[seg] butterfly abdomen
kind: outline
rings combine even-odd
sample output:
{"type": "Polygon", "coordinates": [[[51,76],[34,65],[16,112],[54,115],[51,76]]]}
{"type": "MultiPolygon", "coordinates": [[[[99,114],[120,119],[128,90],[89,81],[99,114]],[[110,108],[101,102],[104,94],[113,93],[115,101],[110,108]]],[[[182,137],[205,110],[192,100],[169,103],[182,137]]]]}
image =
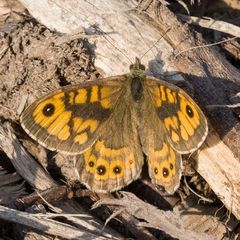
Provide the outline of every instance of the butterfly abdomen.
{"type": "Polygon", "coordinates": [[[134,100],[135,101],[137,102],[141,100],[143,95],[143,82],[140,76],[133,76],[131,80],[131,93],[134,100]]]}

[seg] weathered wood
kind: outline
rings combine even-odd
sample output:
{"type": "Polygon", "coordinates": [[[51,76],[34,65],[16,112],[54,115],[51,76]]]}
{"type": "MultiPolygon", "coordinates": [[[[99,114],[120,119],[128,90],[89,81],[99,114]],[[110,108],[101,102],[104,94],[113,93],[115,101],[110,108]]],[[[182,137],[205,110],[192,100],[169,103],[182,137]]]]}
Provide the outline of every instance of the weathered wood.
{"type": "Polygon", "coordinates": [[[17,197],[27,194],[26,189],[24,185],[23,179],[15,172],[16,173],[8,173],[7,171],[3,170],[0,167],[0,204],[5,205],[9,205],[14,202],[17,197]]]}
{"type": "Polygon", "coordinates": [[[51,187],[53,187],[57,185],[54,181],[46,171],[28,154],[19,142],[15,135],[14,135],[10,129],[4,129],[1,125],[0,127],[0,147],[6,154],[10,159],[15,168],[19,175],[20,175],[31,185],[35,188],[41,190],[45,190],[51,187]]]}
{"type": "Polygon", "coordinates": [[[68,213],[65,216],[67,219],[75,224],[75,226],[79,227],[81,230],[83,226],[90,231],[96,234],[97,235],[107,237],[112,237],[112,239],[122,239],[122,236],[117,232],[111,228],[107,225],[106,225],[94,216],[90,215],[90,214],[87,210],[83,208],[81,204],[79,204],[76,200],[72,199],[73,200],[65,201],[61,201],[56,203],[55,206],[61,209],[64,213],[68,213]],[[83,215],[86,217],[82,217],[78,216],[80,212],[83,215]]]}
{"type": "Polygon", "coordinates": [[[137,223],[139,226],[143,226],[151,228],[159,229],[178,239],[197,239],[201,240],[206,239],[211,239],[211,234],[199,233],[195,232],[188,227],[181,218],[181,213],[178,211],[164,211],[157,208],[149,204],[144,202],[131,193],[126,192],[122,192],[124,196],[123,198],[118,200],[114,199],[103,199],[94,204],[94,208],[103,205],[110,205],[123,210],[121,211],[127,213],[133,216],[130,223],[138,219],[142,219],[145,221],[137,223]]]}
{"type": "Polygon", "coordinates": [[[69,225],[47,218],[47,215],[43,216],[42,215],[38,216],[37,214],[26,213],[22,212],[2,206],[0,206],[0,219],[6,221],[22,225],[51,235],[61,237],[67,239],[94,239],[98,240],[109,239],[121,239],[113,237],[109,234],[101,234],[101,232],[90,224],[85,221],[80,221],[77,223],[81,224],[82,229],[81,230],[69,225]]]}
{"type": "MultiPolygon", "coordinates": [[[[38,20],[51,29],[55,29],[61,32],[68,33],[81,27],[89,30],[93,24],[97,24],[101,30],[106,33],[104,37],[100,37],[96,39],[96,66],[100,67],[105,73],[105,75],[115,75],[127,71],[128,61],[122,53],[126,53],[129,58],[133,60],[135,56],[140,56],[160,38],[161,34],[166,33],[165,40],[161,39],[152,50],[143,58],[143,62],[148,64],[148,71],[153,72],[156,61],[153,61],[160,49],[165,69],[174,65],[174,69],[180,71],[184,77],[188,79],[194,87],[195,93],[195,98],[199,101],[202,106],[218,104],[222,105],[229,104],[228,98],[237,91],[239,91],[239,72],[232,66],[218,53],[216,49],[202,48],[191,50],[191,48],[196,46],[196,40],[190,32],[187,27],[180,23],[174,15],[164,6],[156,6],[148,9],[148,13],[153,19],[150,18],[138,11],[132,10],[136,6],[133,2],[125,1],[94,1],[94,3],[83,1],[77,3],[74,0],[66,2],[56,1],[50,3],[47,1],[42,1],[20,0],[38,20]],[[172,55],[174,48],[181,54],[170,62],[168,57],[172,55]]],[[[224,203],[227,208],[240,220],[240,185],[239,180],[235,178],[239,172],[240,165],[239,160],[240,152],[239,147],[240,137],[239,130],[240,126],[239,121],[234,115],[231,109],[224,108],[207,110],[207,107],[205,110],[208,114],[210,120],[218,134],[214,132],[210,133],[206,143],[207,147],[199,152],[198,171],[210,185],[213,190],[224,203]],[[234,166],[230,172],[228,166],[234,166]],[[213,180],[213,176],[218,176],[217,180],[213,180]],[[216,142],[222,143],[214,147],[216,142]],[[219,156],[221,156],[221,164],[219,164],[219,156]],[[220,137],[216,137],[219,133],[220,137]],[[208,166],[212,166],[211,170],[208,166]]],[[[199,36],[197,45],[205,44],[199,36]]],[[[159,72],[159,67],[155,74],[159,72]]]]}

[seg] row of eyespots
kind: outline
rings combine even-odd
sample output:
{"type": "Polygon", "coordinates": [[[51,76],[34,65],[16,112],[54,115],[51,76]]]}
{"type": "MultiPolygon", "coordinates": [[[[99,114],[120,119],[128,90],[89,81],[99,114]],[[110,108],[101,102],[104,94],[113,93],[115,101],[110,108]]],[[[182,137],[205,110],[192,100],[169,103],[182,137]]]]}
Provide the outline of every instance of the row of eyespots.
{"type": "Polygon", "coordinates": [[[95,155],[91,154],[90,158],[89,159],[85,161],[86,166],[86,170],[91,173],[94,174],[95,179],[98,180],[106,180],[109,178],[114,179],[123,177],[124,173],[124,165],[122,161],[120,160],[115,160],[110,162],[112,163],[109,163],[109,161],[103,158],[101,158],[97,159],[95,155]]]}
{"type": "Polygon", "coordinates": [[[64,93],[60,93],[38,104],[36,108],[33,113],[33,120],[43,128],[47,128],[47,130],[49,134],[57,137],[61,140],[67,140],[70,136],[70,128],[69,123],[71,118],[72,112],[68,111],[65,111],[65,107],[62,98],[64,95],[64,93]]]}
{"type": "Polygon", "coordinates": [[[166,159],[168,160],[160,161],[155,160],[152,165],[155,178],[164,182],[169,182],[173,179],[172,178],[176,173],[176,168],[175,170],[176,164],[176,157],[174,152],[173,149],[170,149],[170,153],[168,158],[166,159]]]}
{"type": "MultiPolygon", "coordinates": [[[[123,177],[125,169],[125,168],[129,169],[134,167],[135,163],[133,156],[133,154],[128,154],[130,155],[126,157],[124,163],[123,161],[118,159],[113,160],[109,161],[102,156],[106,156],[107,155],[103,151],[99,152],[101,156],[101,157],[97,158],[95,154],[92,153],[92,148],[89,148],[84,154],[84,158],[86,169],[86,171],[91,172],[89,173],[94,174],[95,179],[98,180],[106,180],[109,178],[114,179],[118,178],[123,177]]],[[[108,154],[108,157],[116,157],[116,155],[112,156],[108,154]]],[[[124,154],[124,152],[121,153],[124,154]]]]}
{"type": "Polygon", "coordinates": [[[172,90],[163,86],[155,86],[157,87],[153,87],[154,100],[155,104],[156,107],[160,107],[162,106],[162,102],[168,101],[170,103],[177,103],[176,92],[170,91],[172,90]]]}
{"type": "Polygon", "coordinates": [[[89,89],[84,89],[86,88],[80,89],[78,89],[76,95],[74,92],[70,92],[69,95],[69,103],[74,104],[82,104],[89,103],[100,102],[101,106],[106,109],[111,108],[112,104],[111,102],[111,98],[110,98],[113,93],[114,89],[110,87],[106,86],[102,87],[97,86],[93,86],[89,89]],[[90,91],[89,96],[89,100],[88,97],[88,91],[90,91]]]}

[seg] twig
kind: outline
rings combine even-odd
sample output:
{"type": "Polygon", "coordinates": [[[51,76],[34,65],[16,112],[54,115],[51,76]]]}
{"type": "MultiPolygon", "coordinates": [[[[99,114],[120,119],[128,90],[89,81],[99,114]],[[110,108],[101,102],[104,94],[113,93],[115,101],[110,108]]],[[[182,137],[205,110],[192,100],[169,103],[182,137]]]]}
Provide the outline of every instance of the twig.
{"type": "Polygon", "coordinates": [[[102,229],[102,232],[104,230],[107,225],[110,221],[111,220],[113,219],[124,211],[124,210],[125,209],[121,208],[111,214],[106,220],[102,229]]]}
{"type": "Polygon", "coordinates": [[[180,20],[182,20],[188,23],[200,26],[206,28],[222,32],[229,34],[233,36],[240,37],[240,27],[237,26],[223,21],[217,20],[210,18],[206,18],[204,19],[196,17],[183,15],[182,14],[178,14],[176,15],[182,19],[180,20]]]}
{"type": "Polygon", "coordinates": [[[223,107],[232,108],[236,108],[240,107],[240,103],[235,103],[237,104],[233,104],[219,105],[207,105],[206,108],[210,108],[209,109],[217,107],[223,107]]]}
{"type": "Polygon", "coordinates": [[[200,198],[200,200],[202,200],[206,202],[213,203],[213,201],[212,200],[202,196],[194,191],[188,184],[186,180],[186,178],[184,175],[184,182],[187,187],[192,193],[200,198]]]}
{"type": "Polygon", "coordinates": [[[33,215],[37,217],[48,218],[63,217],[79,217],[87,219],[87,218],[91,219],[90,218],[92,219],[92,217],[90,217],[90,216],[86,214],[70,213],[52,213],[46,212],[48,213],[37,213],[33,215]]]}
{"type": "Polygon", "coordinates": [[[54,212],[57,213],[62,213],[62,210],[53,206],[53,205],[46,200],[45,199],[37,190],[36,192],[37,194],[42,200],[49,208],[50,209],[54,212]]]}
{"type": "Polygon", "coordinates": [[[204,48],[209,47],[221,44],[227,42],[231,41],[238,38],[239,37],[235,37],[225,40],[220,41],[215,43],[200,45],[201,46],[195,46],[184,50],[178,53],[174,56],[176,58],[180,55],[186,52],[197,49],[202,48],[204,48]]]}

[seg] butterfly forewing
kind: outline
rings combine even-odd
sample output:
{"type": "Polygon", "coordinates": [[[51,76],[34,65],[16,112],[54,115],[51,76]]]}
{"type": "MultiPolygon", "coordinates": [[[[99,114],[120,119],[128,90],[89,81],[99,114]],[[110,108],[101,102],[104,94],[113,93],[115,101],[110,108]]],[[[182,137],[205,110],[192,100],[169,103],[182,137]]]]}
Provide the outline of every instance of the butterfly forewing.
{"type": "Polygon", "coordinates": [[[98,137],[98,132],[102,127],[107,119],[111,116],[114,106],[121,94],[123,77],[116,77],[117,79],[112,78],[102,81],[88,82],[72,87],[65,87],[54,92],[41,99],[36,101],[27,108],[22,115],[20,120],[23,127],[30,136],[49,149],[69,154],[79,154],[94,143],[98,137]]]}
{"type": "Polygon", "coordinates": [[[198,106],[192,99],[192,98],[179,88],[167,82],[155,79],[156,78],[148,77],[146,79],[146,87],[148,90],[151,99],[155,107],[155,110],[167,133],[167,137],[171,146],[181,154],[185,154],[190,153],[196,150],[204,141],[207,135],[208,129],[207,125],[207,121],[204,115],[201,110],[198,106]]]}

